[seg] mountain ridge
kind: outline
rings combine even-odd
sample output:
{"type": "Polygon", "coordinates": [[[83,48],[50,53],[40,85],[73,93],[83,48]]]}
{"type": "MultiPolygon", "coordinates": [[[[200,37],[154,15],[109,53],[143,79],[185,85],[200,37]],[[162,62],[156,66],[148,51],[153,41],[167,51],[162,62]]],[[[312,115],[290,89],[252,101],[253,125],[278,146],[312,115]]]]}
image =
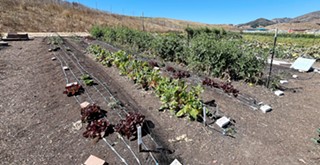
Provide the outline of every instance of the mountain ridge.
{"type": "Polygon", "coordinates": [[[246,27],[255,28],[260,27],[273,28],[277,27],[281,29],[299,28],[314,29],[320,29],[320,11],[316,11],[308,13],[292,18],[287,17],[281,18],[275,18],[270,20],[265,18],[259,18],[255,20],[246,23],[240,24],[239,23],[238,27],[246,27]]]}

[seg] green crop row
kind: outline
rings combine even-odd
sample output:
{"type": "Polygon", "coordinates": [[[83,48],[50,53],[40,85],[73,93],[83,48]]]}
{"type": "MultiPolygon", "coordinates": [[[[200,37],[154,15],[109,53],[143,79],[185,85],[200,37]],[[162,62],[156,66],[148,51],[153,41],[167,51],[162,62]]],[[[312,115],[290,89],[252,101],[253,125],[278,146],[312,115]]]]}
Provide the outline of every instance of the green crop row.
{"type": "Polygon", "coordinates": [[[228,33],[222,29],[210,29],[206,28],[200,29],[195,29],[187,28],[185,33],[168,33],[162,34],[145,32],[121,27],[116,28],[106,27],[95,27],[90,31],[94,37],[101,39],[114,45],[120,46],[128,50],[141,53],[158,56],[167,61],[182,63],[194,70],[204,72],[209,75],[217,77],[225,77],[232,80],[236,80],[257,81],[261,77],[265,64],[265,58],[269,52],[252,49],[243,45],[244,41],[239,34],[228,33]]]}
{"type": "Polygon", "coordinates": [[[157,97],[159,97],[162,104],[160,110],[164,110],[168,109],[178,117],[189,116],[190,119],[195,120],[202,116],[203,105],[200,99],[200,95],[203,90],[201,85],[189,87],[184,81],[180,80],[174,80],[164,76],[162,76],[158,70],[150,66],[147,62],[134,59],[131,55],[125,54],[127,53],[123,51],[119,51],[114,53],[109,52],[97,45],[91,45],[88,50],[95,55],[96,60],[109,67],[112,66],[116,66],[119,70],[121,75],[124,75],[131,79],[135,83],[140,85],[146,90],[153,89],[157,97]]]}

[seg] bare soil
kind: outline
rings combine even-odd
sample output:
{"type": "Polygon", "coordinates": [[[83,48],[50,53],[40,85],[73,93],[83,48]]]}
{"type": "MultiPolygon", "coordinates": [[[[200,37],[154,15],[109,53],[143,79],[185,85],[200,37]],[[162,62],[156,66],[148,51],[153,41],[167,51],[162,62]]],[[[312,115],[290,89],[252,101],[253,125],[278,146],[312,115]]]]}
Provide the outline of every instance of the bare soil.
{"type": "MultiPolygon", "coordinates": [[[[159,112],[160,103],[158,98],[150,91],[144,91],[123,76],[114,67],[106,68],[91,59],[92,55],[85,53],[86,44],[72,39],[67,39],[65,45],[71,48],[72,52],[65,52],[64,49],[53,53],[47,51],[50,47],[43,38],[37,38],[32,41],[10,42],[11,46],[0,50],[0,89],[1,93],[0,102],[0,159],[2,164],[81,164],[92,154],[104,159],[110,164],[123,164],[110,147],[101,140],[95,144],[91,139],[87,139],[82,136],[83,129],[75,130],[72,124],[80,119],[79,104],[73,97],[68,97],[62,94],[66,81],[59,60],[52,61],[51,57],[56,56],[64,59],[77,76],[81,75],[76,63],[72,63],[71,53],[73,53],[88,72],[104,82],[114,96],[122,102],[126,110],[142,112],[154,126],[150,134],[143,137],[145,144],[151,150],[156,150],[159,146],[163,148],[162,152],[151,152],[161,164],[169,164],[175,157],[184,164],[196,165],[221,164],[309,164],[313,165],[320,164],[320,147],[311,142],[311,138],[317,136],[316,130],[320,125],[320,113],[318,106],[320,102],[318,98],[320,89],[319,83],[320,75],[311,73],[294,73],[298,75],[299,79],[290,79],[286,87],[298,89],[294,93],[288,90],[283,97],[275,96],[270,90],[259,86],[250,86],[244,83],[238,82],[233,83],[240,92],[272,106],[273,110],[265,115],[259,110],[255,111],[235,98],[206,87],[202,98],[206,101],[214,100],[219,107],[220,113],[234,119],[237,133],[233,137],[223,136],[217,126],[213,125],[217,131],[212,130],[198,122],[192,122],[185,118],[180,119],[173,116],[168,112],[159,112]],[[184,134],[188,137],[179,141],[174,139],[184,134]],[[154,138],[157,144],[150,140],[150,136],[154,138]]],[[[131,164],[138,164],[127,148],[115,134],[105,137],[121,155],[131,164]]],[[[85,87],[89,96],[104,109],[108,111],[108,119],[117,120],[117,114],[108,107],[106,101],[91,87],[85,87]]],[[[124,139],[137,155],[142,164],[153,164],[148,152],[141,153],[137,152],[136,140],[131,141],[124,139]]],[[[201,78],[192,75],[190,82],[201,82],[201,78]]],[[[87,94],[83,94],[78,97],[80,101],[88,100],[87,94]]],[[[68,71],[67,76],[71,82],[76,80],[68,71]]],[[[97,88],[103,91],[103,84],[98,83],[97,88]]]]}

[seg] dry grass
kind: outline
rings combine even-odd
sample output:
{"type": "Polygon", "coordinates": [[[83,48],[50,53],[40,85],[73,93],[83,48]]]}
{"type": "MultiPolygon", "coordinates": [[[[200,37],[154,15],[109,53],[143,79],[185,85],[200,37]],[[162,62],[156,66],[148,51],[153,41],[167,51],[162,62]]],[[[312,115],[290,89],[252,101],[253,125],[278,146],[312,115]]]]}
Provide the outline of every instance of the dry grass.
{"type": "MultiPolygon", "coordinates": [[[[74,32],[87,31],[94,25],[125,26],[137,29],[142,29],[142,18],[125,16],[103,12],[88,8],[84,6],[74,3],[64,2],[60,0],[0,0],[0,32],[13,32],[17,31],[38,32],[52,32],[57,31],[74,32]]],[[[234,30],[234,26],[224,25],[211,25],[192,22],[160,18],[144,18],[144,26],[147,31],[158,31],[162,32],[171,31],[180,31],[188,26],[193,27],[201,27],[205,26],[214,27],[223,27],[229,30],[234,30]]]]}
{"type": "MultiPolygon", "coordinates": [[[[143,30],[142,22],[144,22],[145,30],[150,31],[164,32],[171,31],[181,31],[188,26],[193,27],[212,27],[223,28],[227,30],[240,31],[237,27],[229,25],[215,25],[186,21],[163,18],[145,18],[125,16],[116,14],[113,14],[92,9],[86,7],[76,3],[63,2],[62,0],[0,0],[0,32],[14,32],[18,31],[23,32],[53,32],[57,31],[72,32],[84,32],[89,31],[93,25],[122,26],[143,30]]],[[[286,23],[273,25],[266,27],[272,29],[276,27],[280,29],[287,30],[291,28],[298,29],[319,29],[318,21],[307,23],[286,23]]]]}
{"type": "Polygon", "coordinates": [[[320,25],[315,22],[307,22],[303,23],[281,23],[268,26],[266,28],[270,29],[274,29],[277,28],[281,30],[298,29],[320,29],[320,25]]]}

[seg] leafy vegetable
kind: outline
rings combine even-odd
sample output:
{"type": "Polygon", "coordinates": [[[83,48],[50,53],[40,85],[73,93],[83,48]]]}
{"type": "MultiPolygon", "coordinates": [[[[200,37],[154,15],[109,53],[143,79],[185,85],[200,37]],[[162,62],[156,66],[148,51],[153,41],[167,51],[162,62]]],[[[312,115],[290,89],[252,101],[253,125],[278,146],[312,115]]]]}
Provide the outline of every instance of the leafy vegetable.
{"type": "Polygon", "coordinates": [[[310,139],[316,143],[316,144],[320,144],[320,128],[317,129],[318,136],[319,137],[315,138],[310,139]]]}
{"type": "Polygon", "coordinates": [[[178,70],[178,71],[173,74],[173,78],[177,79],[186,78],[190,77],[190,73],[187,71],[178,70]]]}
{"type": "MultiPolygon", "coordinates": [[[[122,51],[118,52],[109,54],[104,58],[109,58],[113,60],[113,64],[119,69],[121,75],[127,75],[134,83],[139,84],[146,90],[150,89],[154,89],[156,94],[160,99],[162,105],[160,109],[164,110],[168,109],[178,117],[189,116],[190,119],[196,119],[202,115],[202,103],[199,97],[202,90],[201,86],[194,87],[190,87],[186,85],[184,81],[178,80],[180,79],[173,80],[169,78],[161,76],[159,70],[153,69],[147,62],[135,60],[131,56],[122,51]]],[[[177,73],[176,77],[179,78],[191,76],[188,72],[182,71],[178,71],[173,74],[177,73]]],[[[97,56],[99,56],[102,49],[99,47],[93,46],[88,49],[95,49],[91,51],[97,56]]],[[[167,69],[171,70],[168,66],[167,69]]],[[[172,70],[176,71],[173,67],[172,70]]]]}
{"type": "Polygon", "coordinates": [[[158,63],[154,61],[150,60],[149,62],[148,60],[148,63],[151,68],[158,67],[159,67],[158,63]]]}
{"type": "Polygon", "coordinates": [[[81,78],[86,85],[90,86],[94,85],[94,82],[90,76],[91,75],[85,74],[81,76],[81,78]]]}
{"type": "Polygon", "coordinates": [[[122,120],[114,127],[115,131],[119,133],[124,136],[125,136],[129,139],[132,136],[137,136],[137,126],[142,126],[143,122],[144,122],[145,116],[142,115],[138,113],[129,113],[126,117],[126,119],[122,120]]]}
{"type": "Polygon", "coordinates": [[[231,93],[236,97],[238,96],[239,92],[239,91],[232,86],[230,82],[220,83],[217,82],[212,79],[206,78],[205,78],[202,83],[203,85],[207,85],[207,86],[216,88],[221,89],[226,93],[231,93]]]}
{"type": "Polygon", "coordinates": [[[78,83],[75,83],[68,85],[64,88],[66,89],[63,93],[68,95],[66,96],[71,96],[78,95],[84,91],[84,90],[81,85],[78,84],[78,83]]]}
{"type": "Polygon", "coordinates": [[[105,116],[105,112],[100,109],[100,107],[95,104],[93,104],[81,109],[81,118],[82,122],[90,122],[96,120],[97,120],[104,117],[105,116]]]}
{"type": "Polygon", "coordinates": [[[89,138],[97,138],[101,139],[106,133],[110,133],[105,131],[107,131],[109,127],[113,127],[112,126],[106,119],[102,118],[101,119],[95,120],[87,124],[86,130],[83,134],[84,137],[89,138]]]}

